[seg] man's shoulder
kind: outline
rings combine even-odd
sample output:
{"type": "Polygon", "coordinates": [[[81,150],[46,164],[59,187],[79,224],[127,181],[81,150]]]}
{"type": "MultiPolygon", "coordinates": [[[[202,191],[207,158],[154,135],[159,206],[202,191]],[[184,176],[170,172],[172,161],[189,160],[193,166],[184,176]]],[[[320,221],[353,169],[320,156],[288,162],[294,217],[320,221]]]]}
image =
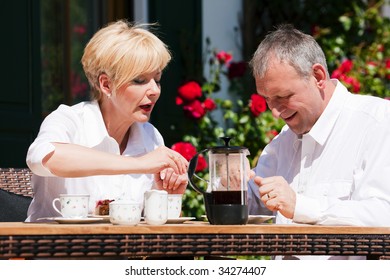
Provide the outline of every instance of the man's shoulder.
{"type": "Polygon", "coordinates": [[[358,94],[351,94],[348,99],[346,103],[346,108],[357,114],[361,114],[365,116],[370,117],[378,121],[385,119],[390,118],[390,101],[386,99],[374,96],[358,94]]]}

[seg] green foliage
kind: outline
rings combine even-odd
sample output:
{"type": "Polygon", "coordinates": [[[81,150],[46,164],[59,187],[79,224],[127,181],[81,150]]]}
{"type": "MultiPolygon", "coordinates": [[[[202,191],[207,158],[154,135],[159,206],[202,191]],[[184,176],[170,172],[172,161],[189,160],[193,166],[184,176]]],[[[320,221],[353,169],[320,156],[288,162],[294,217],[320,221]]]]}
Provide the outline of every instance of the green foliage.
{"type": "Polygon", "coordinates": [[[360,4],[352,2],[352,10],[340,15],[334,26],[316,26],[314,34],[315,38],[323,48],[328,61],[330,70],[338,70],[344,61],[348,60],[353,63],[352,69],[345,74],[340,80],[353,92],[361,94],[367,94],[382,97],[390,97],[390,19],[382,16],[381,12],[385,1],[370,1],[360,4]],[[356,81],[354,86],[352,80],[356,81]]]}

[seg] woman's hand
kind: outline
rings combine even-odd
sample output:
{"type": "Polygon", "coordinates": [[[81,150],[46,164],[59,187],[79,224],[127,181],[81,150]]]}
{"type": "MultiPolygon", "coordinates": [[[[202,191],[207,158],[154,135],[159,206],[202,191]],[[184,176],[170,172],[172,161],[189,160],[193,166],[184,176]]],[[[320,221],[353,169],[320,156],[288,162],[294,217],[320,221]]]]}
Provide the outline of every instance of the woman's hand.
{"type": "Polygon", "coordinates": [[[165,190],[170,194],[183,194],[185,191],[188,184],[188,178],[187,173],[179,175],[175,173],[173,169],[169,168],[168,168],[154,175],[155,181],[155,185],[157,189],[161,189],[165,190]]]}
{"type": "Polygon", "coordinates": [[[145,173],[157,173],[169,168],[173,169],[173,172],[179,175],[187,174],[188,162],[182,155],[175,151],[164,146],[161,146],[149,153],[138,158],[140,166],[141,164],[145,170],[145,173]]]}

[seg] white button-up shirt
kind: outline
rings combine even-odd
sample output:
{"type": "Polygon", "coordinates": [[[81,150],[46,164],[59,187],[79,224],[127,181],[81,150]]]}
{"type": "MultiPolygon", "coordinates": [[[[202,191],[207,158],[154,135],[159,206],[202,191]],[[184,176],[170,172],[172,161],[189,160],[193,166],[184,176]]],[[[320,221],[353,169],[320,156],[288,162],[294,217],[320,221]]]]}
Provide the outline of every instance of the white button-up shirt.
{"type": "MultiPolygon", "coordinates": [[[[390,226],[390,101],[370,96],[352,94],[338,81],[335,91],[328,105],[321,116],[310,131],[306,135],[296,136],[286,125],[281,132],[264,150],[255,169],[256,174],[263,177],[278,176],[284,177],[297,194],[294,216],[292,220],[288,219],[276,212],[276,223],[282,224],[293,223],[326,224],[350,224],[372,226],[390,226]]],[[[255,214],[264,213],[264,205],[260,203],[258,187],[251,181],[249,185],[249,195],[250,213],[255,214]]]]}
{"type": "MultiPolygon", "coordinates": [[[[58,216],[52,205],[53,199],[64,193],[85,193],[90,194],[89,212],[93,213],[97,200],[108,199],[124,199],[136,201],[142,203],[145,190],[151,189],[154,181],[152,174],[134,174],[98,176],[93,176],[78,178],[65,178],[57,177],[42,165],[43,158],[55,149],[51,142],[73,143],[109,153],[120,154],[119,145],[107,132],[98,103],[94,102],[82,102],[71,107],[62,105],[48,116],[43,122],[37,137],[28,150],[27,159],[27,164],[34,174],[32,178],[32,186],[34,193],[34,197],[28,211],[28,217],[26,221],[34,221],[38,218],[43,217],[58,216]]],[[[149,123],[134,123],[131,129],[127,146],[122,155],[127,156],[138,156],[143,155],[155,149],[159,146],[164,145],[163,138],[156,128],[149,123]]]]}

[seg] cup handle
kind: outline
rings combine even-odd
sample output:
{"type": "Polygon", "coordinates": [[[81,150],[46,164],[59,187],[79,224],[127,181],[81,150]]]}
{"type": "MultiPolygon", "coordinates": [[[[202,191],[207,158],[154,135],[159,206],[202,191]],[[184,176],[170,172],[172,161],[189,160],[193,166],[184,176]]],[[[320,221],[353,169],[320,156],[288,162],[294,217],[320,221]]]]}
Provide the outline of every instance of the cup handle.
{"type": "Polygon", "coordinates": [[[59,198],[55,198],[52,202],[52,205],[55,211],[58,212],[62,217],[62,214],[60,210],[56,207],[56,203],[57,201],[60,202],[60,199],[59,198]]]}

